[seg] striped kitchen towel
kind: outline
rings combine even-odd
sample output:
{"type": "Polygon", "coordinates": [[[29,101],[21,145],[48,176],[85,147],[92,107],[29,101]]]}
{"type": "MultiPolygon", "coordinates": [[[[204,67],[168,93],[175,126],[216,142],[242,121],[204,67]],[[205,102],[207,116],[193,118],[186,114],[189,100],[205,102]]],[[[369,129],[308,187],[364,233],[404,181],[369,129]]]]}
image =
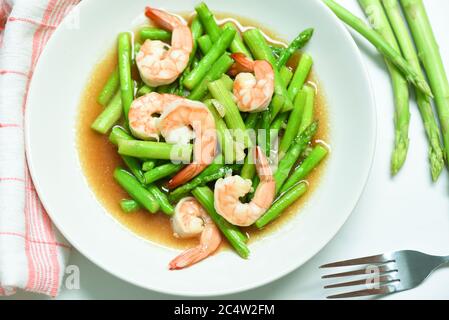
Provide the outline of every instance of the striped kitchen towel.
{"type": "Polygon", "coordinates": [[[46,294],[55,297],[59,292],[65,268],[70,251],[70,247],[52,224],[35,191],[27,166],[25,157],[23,124],[30,82],[37,62],[41,53],[56,27],[70,10],[75,7],[79,0],[0,0],[0,295],[14,294],[17,289],[46,294]]]}

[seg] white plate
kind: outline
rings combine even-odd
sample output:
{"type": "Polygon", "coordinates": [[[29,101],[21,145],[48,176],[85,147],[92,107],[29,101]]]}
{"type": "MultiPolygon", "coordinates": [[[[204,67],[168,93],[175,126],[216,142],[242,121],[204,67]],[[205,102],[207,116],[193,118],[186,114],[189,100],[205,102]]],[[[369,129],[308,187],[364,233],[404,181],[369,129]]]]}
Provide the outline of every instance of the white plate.
{"type": "MultiPolygon", "coordinates": [[[[147,4],[146,0],[125,1],[83,0],[79,6],[54,34],[41,57],[32,81],[26,116],[26,149],[32,176],[41,199],[56,226],[77,249],[101,267],[120,278],[142,287],[166,293],[194,296],[207,296],[233,293],[253,288],[277,279],[302,265],[325,246],[343,225],[358,201],[368,176],[375,147],[375,109],[368,78],[357,47],[344,27],[319,0],[290,1],[230,0],[225,1],[209,0],[208,4],[213,10],[233,13],[260,21],[287,39],[292,39],[300,31],[308,27],[315,27],[315,35],[306,50],[314,57],[316,71],[326,93],[329,109],[331,155],[319,187],[310,199],[305,209],[277,232],[251,245],[251,256],[249,260],[240,259],[233,251],[222,252],[188,269],[174,272],[167,269],[167,263],[179,252],[140,239],[111,218],[93,195],[81,170],[75,143],[75,130],[80,96],[93,67],[111,46],[119,32],[130,28],[147,4]]],[[[191,11],[197,1],[172,1],[152,0],[152,6],[180,12],[191,11]]]]}

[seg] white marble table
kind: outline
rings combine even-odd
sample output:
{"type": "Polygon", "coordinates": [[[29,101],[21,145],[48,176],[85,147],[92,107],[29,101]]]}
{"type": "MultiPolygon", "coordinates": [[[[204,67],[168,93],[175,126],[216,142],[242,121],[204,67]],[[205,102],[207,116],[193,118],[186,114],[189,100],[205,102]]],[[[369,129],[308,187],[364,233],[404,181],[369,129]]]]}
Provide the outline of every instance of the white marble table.
{"type": "MultiPolygon", "coordinates": [[[[305,265],[276,282],[251,291],[225,297],[232,299],[323,299],[325,295],[320,278],[322,273],[318,268],[320,264],[340,259],[380,253],[386,251],[400,249],[415,249],[435,254],[449,255],[449,174],[444,172],[437,184],[433,185],[430,180],[427,159],[427,147],[422,123],[415,103],[411,105],[412,118],[410,135],[411,139],[409,157],[401,173],[393,180],[389,175],[389,163],[393,137],[393,103],[390,83],[382,59],[370,45],[356,35],[356,39],[364,56],[372,81],[377,104],[378,134],[376,155],[372,171],[365,191],[351,217],[335,238],[317,255],[305,265]]],[[[126,283],[103,271],[74,250],[69,264],[78,265],[81,272],[81,286],[79,290],[63,290],[58,299],[161,299],[174,297],[145,290],[126,283]]],[[[391,296],[386,299],[449,299],[449,266],[437,271],[419,288],[391,296]]],[[[449,43],[447,37],[449,22],[447,15],[449,11],[449,1],[435,0],[424,0],[434,27],[448,71],[449,71],[449,43]]],[[[362,15],[356,0],[341,1],[352,12],[362,15]]],[[[42,299],[46,297],[27,293],[20,293],[8,299],[42,299]]]]}

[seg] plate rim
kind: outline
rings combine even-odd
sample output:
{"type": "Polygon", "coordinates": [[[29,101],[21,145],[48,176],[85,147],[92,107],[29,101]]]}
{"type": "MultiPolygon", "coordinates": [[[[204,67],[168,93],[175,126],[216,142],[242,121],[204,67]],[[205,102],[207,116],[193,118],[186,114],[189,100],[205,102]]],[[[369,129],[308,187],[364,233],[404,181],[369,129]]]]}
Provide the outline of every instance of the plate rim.
{"type": "MultiPolygon", "coordinates": [[[[370,145],[369,164],[363,173],[364,177],[362,186],[349,207],[353,208],[348,213],[339,223],[332,233],[329,233],[322,245],[314,253],[310,254],[297,263],[293,263],[291,267],[284,269],[272,276],[250,284],[225,290],[219,290],[211,291],[205,294],[192,291],[183,291],[182,293],[166,289],[156,286],[143,285],[112,271],[106,266],[80,248],[77,243],[60,228],[58,224],[54,222],[53,214],[47,209],[46,202],[46,197],[40,185],[36,176],[30,142],[30,109],[27,102],[24,119],[24,134],[26,159],[30,173],[32,179],[38,196],[53,224],[69,243],[74,248],[90,261],[105,271],[117,278],[125,282],[140,288],[173,296],[198,297],[211,297],[224,296],[244,292],[253,289],[259,288],[282,278],[296,270],[308,262],[328,245],[345,224],[357,206],[365,190],[371,174],[377,147],[377,129],[378,125],[376,101],[371,77],[360,49],[347,27],[341,22],[325,4],[318,0],[318,5],[322,7],[324,12],[334,20],[352,48],[362,68],[364,77],[370,94],[368,104],[372,120],[371,138],[370,145]]],[[[45,55],[49,46],[53,44],[56,35],[61,31],[61,27],[70,14],[63,19],[63,20],[53,33],[46,45],[40,57],[45,55]]],[[[77,6],[78,10],[82,10],[83,7],[90,5],[93,0],[83,0],[77,6]]],[[[28,93],[32,91],[34,86],[34,76],[31,80],[28,93]]],[[[39,59],[34,70],[40,69],[40,63],[41,59],[39,59]]]]}

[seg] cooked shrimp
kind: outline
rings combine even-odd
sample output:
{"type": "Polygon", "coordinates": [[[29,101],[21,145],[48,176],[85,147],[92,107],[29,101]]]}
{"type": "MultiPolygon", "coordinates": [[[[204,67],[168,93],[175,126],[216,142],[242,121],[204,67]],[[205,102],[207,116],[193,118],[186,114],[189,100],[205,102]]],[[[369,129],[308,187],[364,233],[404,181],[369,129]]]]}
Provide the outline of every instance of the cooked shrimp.
{"type": "Polygon", "coordinates": [[[175,237],[184,238],[190,238],[200,236],[200,244],[196,247],[187,250],[178,256],[169,263],[169,269],[172,270],[181,269],[192,265],[210,256],[220,245],[222,238],[218,229],[203,208],[194,197],[187,197],[180,201],[175,208],[175,213],[171,221],[175,237]]]}
{"type": "Polygon", "coordinates": [[[172,136],[179,136],[179,130],[192,128],[195,136],[194,149],[194,157],[193,162],[187,166],[177,174],[168,182],[167,187],[171,189],[185,183],[203,171],[213,160],[216,154],[217,138],[214,118],[206,106],[202,103],[186,99],[181,100],[183,101],[176,102],[165,109],[160,118],[159,127],[161,133],[167,142],[172,136]]]}
{"type": "Polygon", "coordinates": [[[174,82],[187,66],[193,46],[193,40],[191,32],[187,25],[177,17],[160,10],[146,7],[146,16],[165,29],[172,31],[171,47],[162,41],[154,40],[147,40],[145,41],[136,57],[136,63],[143,81],[150,87],[156,87],[174,82]]]}
{"type": "Polygon", "coordinates": [[[256,189],[254,197],[252,201],[248,203],[241,203],[239,199],[251,191],[252,181],[238,176],[231,176],[217,181],[215,185],[214,198],[214,203],[216,211],[229,222],[237,226],[250,226],[266,212],[273,202],[275,195],[275,182],[267,159],[259,147],[256,147],[256,162],[257,172],[260,178],[260,183],[256,189]]]}
{"type": "Polygon", "coordinates": [[[236,63],[230,72],[237,75],[234,82],[233,91],[234,95],[236,98],[239,109],[243,112],[260,112],[267,109],[271,101],[274,91],[274,72],[270,63],[264,60],[259,60],[253,61],[249,59],[242,53],[231,54],[236,63]]]}
{"type": "Polygon", "coordinates": [[[161,94],[153,92],[145,95],[133,101],[128,115],[130,128],[133,135],[138,138],[145,140],[159,140],[160,133],[157,125],[158,121],[158,117],[163,111],[165,107],[174,102],[184,99],[176,95],[166,94],[161,94]]]}

